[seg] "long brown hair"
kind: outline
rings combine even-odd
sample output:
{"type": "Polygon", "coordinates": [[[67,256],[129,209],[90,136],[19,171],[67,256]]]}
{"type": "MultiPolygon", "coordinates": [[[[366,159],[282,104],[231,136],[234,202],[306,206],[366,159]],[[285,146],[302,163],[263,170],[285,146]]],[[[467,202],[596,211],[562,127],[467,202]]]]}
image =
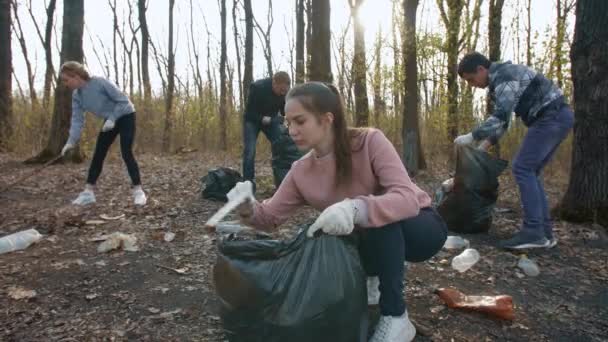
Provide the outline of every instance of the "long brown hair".
{"type": "Polygon", "coordinates": [[[341,97],[336,87],[332,84],[319,82],[309,82],[293,87],[286,96],[286,101],[296,98],[305,109],[315,114],[318,120],[327,112],[331,112],[334,118],[332,126],[334,134],[334,149],[336,168],[336,186],[338,186],[351,183],[352,177],[352,153],[351,140],[352,136],[358,134],[358,130],[356,131],[348,128],[345,116],[344,107],[341,97]]]}

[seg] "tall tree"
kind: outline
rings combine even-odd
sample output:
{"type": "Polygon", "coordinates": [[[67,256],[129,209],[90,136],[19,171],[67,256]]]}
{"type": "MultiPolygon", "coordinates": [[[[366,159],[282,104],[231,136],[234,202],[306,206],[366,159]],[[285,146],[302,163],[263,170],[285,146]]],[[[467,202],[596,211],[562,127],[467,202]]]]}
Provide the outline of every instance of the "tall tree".
{"type": "MultiPolygon", "coordinates": [[[[489,0],[489,9],[488,32],[488,57],[491,62],[498,62],[501,58],[501,24],[503,10],[504,0],[489,0]]],[[[493,103],[489,95],[486,97],[486,114],[487,116],[491,115],[494,109],[493,103]]],[[[494,152],[498,157],[500,154],[500,144],[496,144],[494,147],[494,152]]]]}
{"type": "Polygon", "coordinates": [[[170,151],[171,143],[171,138],[173,123],[173,105],[175,85],[175,53],[173,45],[173,25],[173,17],[175,0],[169,0],[169,28],[168,39],[167,82],[167,89],[165,103],[165,118],[162,142],[162,151],[166,153],[170,151]]]}
{"type": "Polygon", "coordinates": [[[403,161],[408,172],[414,177],[420,169],[426,169],[426,164],[422,149],[419,122],[417,54],[416,31],[416,13],[419,0],[404,0],[403,5],[404,13],[403,52],[404,80],[402,137],[403,147],[403,161]]]}
{"type": "Polygon", "coordinates": [[[532,62],[533,53],[532,50],[532,39],[531,8],[531,4],[532,0],[526,0],[526,23],[525,27],[526,35],[526,65],[533,67],[532,62]]]}
{"type": "Polygon", "coordinates": [[[243,107],[244,102],[243,101],[242,75],[241,56],[241,52],[240,54],[242,44],[239,36],[238,25],[239,27],[238,18],[238,0],[233,0],[232,9],[233,31],[234,36],[235,48],[237,63],[237,79],[238,77],[239,104],[238,102],[239,107],[243,107]]]}
{"type": "Polygon", "coordinates": [[[54,25],[54,14],[56,7],[56,0],[50,0],[46,9],[47,20],[45,27],[45,33],[43,37],[38,25],[32,9],[31,0],[28,3],[28,11],[33,22],[39,38],[43,46],[45,54],[45,61],[46,65],[43,89],[43,98],[42,102],[44,108],[48,108],[50,100],[50,96],[52,83],[55,76],[55,72],[52,57],[52,36],[54,25]]]}
{"type": "Polygon", "coordinates": [[[310,77],[310,81],[321,81],[332,82],[331,61],[331,50],[330,11],[330,4],[328,0],[311,0],[311,15],[312,21],[311,28],[312,30],[311,35],[310,56],[311,54],[310,77]]]}
{"type": "Polygon", "coordinates": [[[252,15],[258,37],[262,44],[264,56],[265,56],[267,67],[267,72],[269,77],[272,77],[273,73],[273,67],[271,43],[271,32],[274,21],[273,15],[273,11],[272,0],[268,0],[267,25],[265,31],[255,18],[256,17],[252,15]]]}
{"type": "Polygon", "coordinates": [[[142,79],[144,92],[144,113],[148,113],[150,108],[151,98],[151,85],[150,81],[148,60],[149,52],[149,34],[146,15],[146,0],[138,0],[138,14],[141,33],[141,61],[140,59],[142,79]]]}
{"type": "Polygon", "coordinates": [[[559,209],[562,218],[574,221],[593,221],[608,228],[608,44],[608,2],[603,0],[579,0],[576,5],[576,17],[574,37],[570,53],[574,91],[575,117],[572,161],[569,185],[559,209]]]}
{"type": "MultiPolygon", "coordinates": [[[[59,77],[57,86],[55,90],[55,98],[52,118],[48,141],[46,147],[35,157],[27,161],[29,162],[46,162],[59,154],[68,137],[72,110],[71,103],[72,91],[65,86],[59,77]]],[[[83,62],[83,55],[84,5],[84,0],[65,0],[63,6],[63,20],[60,62],[62,64],[67,61],[74,61],[83,62]]],[[[76,162],[82,161],[82,157],[78,145],[73,151],[66,156],[67,159],[76,162]]]]}
{"type": "Polygon", "coordinates": [[[253,30],[254,26],[253,21],[253,12],[252,7],[251,0],[244,0],[245,22],[246,27],[245,34],[245,45],[244,68],[243,85],[244,99],[245,103],[247,102],[249,87],[253,80],[253,30]]]}
{"type": "Polygon", "coordinates": [[[460,45],[460,25],[462,12],[464,5],[464,0],[437,0],[438,5],[441,17],[447,30],[446,50],[447,52],[447,81],[448,95],[447,99],[448,115],[448,142],[451,144],[458,134],[458,93],[457,70],[458,57],[460,45]],[[447,1],[447,13],[445,9],[444,1],[447,1]]]}
{"type": "Polygon", "coordinates": [[[364,0],[350,0],[351,14],[354,19],[354,52],[352,68],[352,74],[354,84],[355,102],[356,120],[355,124],[360,127],[369,125],[369,106],[367,94],[367,80],[366,76],[367,72],[366,51],[365,44],[365,29],[360,19],[359,11],[364,0]]]}
{"type": "Polygon", "coordinates": [[[304,46],[305,42],[305,27],[304,10],[305,12],[304,0],[296,0],[296,72],[295,83],[303,83],[305,76],[304,46]]]}
{"type": "Polygon", "coordinates": [[[18,15],[17,7],[16,3],[13,3],[13,9],[14,19],[12,23],[12,27],[15,34],[19,43],[24,59],[26,66],[27,77],[29,89],[29,95],[32,107],[34,109],[38,108],[38,102],[37,95],[34,82],[34,72],[32,68],[31,62],[29,58],[27,46],[20,19],[18,15]]]}
{"type": "Polygon", "coordinates": [[[226,0],[220,0],[221,38],[220,42],[221,46],[220,67],[220,102],[219,106],[220,136],[220,148],[223,152],[227,150],[227,108],[226,69],[227,60],[226,43],[226,0]]]}
{"type": "Polygon", "coordinates": [[[0,0],[0,44],[3,48],[0,51],[0,150],[7,148],[11,133],[12,123],[12,61],[11,38],[11,0],[0,0]]]}
{"type": "Polygon", "coordinates": [[[555,45],[553,63],[555,79],[557,80],[557,85],[562,89],[564,82],[564,78],[562,66],[567,63],[564,47],[564,43],[567,43],[567,32],[566,34],[567,25],[566,21],[569,14],[574,7],[575,3],[575,0],[556,0],[556,7],[557,14],[556,19],[556,30],[555,45]]]}

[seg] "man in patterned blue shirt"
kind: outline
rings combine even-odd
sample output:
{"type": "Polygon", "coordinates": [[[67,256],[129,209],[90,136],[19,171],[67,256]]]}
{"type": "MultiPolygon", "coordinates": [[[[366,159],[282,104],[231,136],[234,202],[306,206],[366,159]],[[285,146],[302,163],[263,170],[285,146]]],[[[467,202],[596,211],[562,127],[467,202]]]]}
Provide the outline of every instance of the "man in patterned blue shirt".
{"type": "Polygon", "coordinates": [[[574,114],[565,101],[562,91],[550,80],[538,72],[524,65],[513,64],[509,62],[501,63],[492,63],[483,54],[472,52],[463,57],[458,66],[458,73],[470,86],[480,88],[489,88],[489,93],[494,103],[494,110],[491,116],[470,133],[456,137],[454,144],[465,145],[478,141],[483,141],[482,145],[486,147],[497,143],[508,128],[513,112],[522,119],[523,123],[528,127],[528,131],[512,164],[513,173],[519,188],[524,214],[522,229],[510,239],[500,242],[501,247],[511,249],[537,248],[542,247],[551,248],[557,244],[557,240],[553,235],[553,224],[550,215],[541,175],[542,170],[551,158],[559,145],[566,137],[574,123],[574,114]]]}

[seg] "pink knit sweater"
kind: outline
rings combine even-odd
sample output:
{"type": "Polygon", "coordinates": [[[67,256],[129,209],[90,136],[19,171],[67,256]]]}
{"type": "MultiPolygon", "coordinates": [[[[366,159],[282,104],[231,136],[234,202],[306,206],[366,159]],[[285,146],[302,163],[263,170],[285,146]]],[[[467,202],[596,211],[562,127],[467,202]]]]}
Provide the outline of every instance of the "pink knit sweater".
{"type": "Polygon", "coordinates": [[[333,153],[317,159],[312,152],[307,154],[295,162],[272,198],[254,204],[254,214],[250,221],[255,228],[266,230],[272,230],[285,221],[300,206],[307,204],[320,211],[331,205],[347,198],[361,200],[365,203],[367,216],[367,227],[379,227],[418,215],[420,209],[430,206],[431,202],[430,196],[412,182],[395,148],[380,130],[371,128],[353,140],[352,165],[352,180],[350,184],[336,188],[335,181],[336,174],[335,157],[333,153]]]}

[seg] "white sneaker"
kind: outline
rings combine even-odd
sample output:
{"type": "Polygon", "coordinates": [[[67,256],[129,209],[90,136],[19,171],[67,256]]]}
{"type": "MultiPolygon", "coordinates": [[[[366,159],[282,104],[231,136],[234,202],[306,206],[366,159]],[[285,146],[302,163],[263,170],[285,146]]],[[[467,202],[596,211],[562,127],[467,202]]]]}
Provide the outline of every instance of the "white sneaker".
{"type": "Polygon", "coordinates": [[[416,334],[416,329],[409,319],[407,309],[401,317],[385,316],[381,316],[370,342],[409,342],[413,340],[416,334]]]}
{"type": "Polygon", "coordinates": [[[89,190],[83,190],[73,202],[72,200],[72,204],[76,205],[80,205],[85,206],[83,205],[91,204],[96,202],[96,199],[94,194],[93,191],[89,190]]]}
{"type": "Polygon", "coordinates": [[[133,194],[134,204],[140,206],[144,206],[147,202],[147,198],[144,192],[141,188],[136,188],[133,190],[133,194]]]}
{"type": "Polygon", "coordinates": [[[376,275],[375,277],[367,277],[367,291],[368,305],[378,305],[379,303],[380,296],[379,285],[379,279],[376,275]]]}

